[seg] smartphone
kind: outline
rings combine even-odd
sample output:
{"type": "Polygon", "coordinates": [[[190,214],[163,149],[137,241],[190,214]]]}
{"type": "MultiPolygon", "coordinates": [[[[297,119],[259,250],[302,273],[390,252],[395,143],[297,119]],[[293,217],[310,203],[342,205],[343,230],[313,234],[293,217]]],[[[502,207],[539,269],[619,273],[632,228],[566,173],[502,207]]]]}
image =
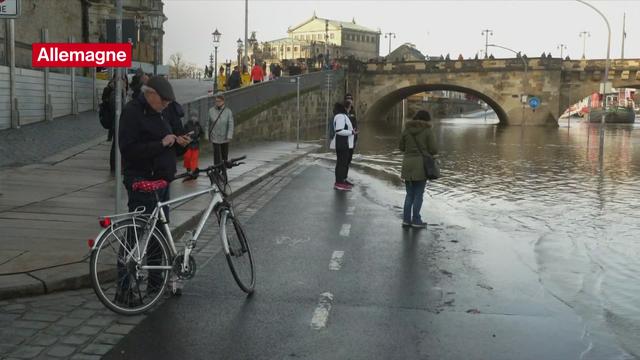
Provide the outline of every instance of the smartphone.
{"type": "Polygon", "coordinates": [[[185,134],[186,135],[190,136],[190,137],[194,135],[195,131],[191,131],[185,134]]]}

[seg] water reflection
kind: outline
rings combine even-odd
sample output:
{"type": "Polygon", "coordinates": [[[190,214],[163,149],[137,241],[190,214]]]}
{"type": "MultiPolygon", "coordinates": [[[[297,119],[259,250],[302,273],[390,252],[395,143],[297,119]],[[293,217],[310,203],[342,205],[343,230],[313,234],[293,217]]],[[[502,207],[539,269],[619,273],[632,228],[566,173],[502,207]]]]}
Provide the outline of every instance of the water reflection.
{"type": "MultiPolygon", "coordinates": [[[[495,228],[509,235],[515,243],[524,238],[538,239],[527,245],[535,255],[539,276],[545,288],[574,308],[587,322],[592,332],[613,333],[629,352],[640,355],[640,269],[640,239],[638,229],[640,186],[640,133],[638,125],[606,125],[604,156],[599,159],[599,126],[572,121],[570,128],[561,122],[559,128],[536,128],[500,127],[464,119],[436,123],[435,130],[440,148],[443,177],[429,186],[429,193],[439,201],[444,202],[484,226],[495,228]]],[[[356,160],[371,172],[389,180],[401,190],[400,173],[401,153],[396,149],[401,125],[381,122],[363,124],[356,160]]]]}

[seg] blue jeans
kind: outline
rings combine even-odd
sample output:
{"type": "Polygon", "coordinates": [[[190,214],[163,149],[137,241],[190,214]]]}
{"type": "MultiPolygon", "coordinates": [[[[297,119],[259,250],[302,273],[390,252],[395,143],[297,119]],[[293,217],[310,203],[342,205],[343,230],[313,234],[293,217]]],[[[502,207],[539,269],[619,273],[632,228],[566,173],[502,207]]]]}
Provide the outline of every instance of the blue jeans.
{"type": "Polygon", "coordinates": [[[423,200],[423,196],[426,185],[426,179],[421,181],[405,181],[406,195],[404,204],[403,221],[407,223],[413,223],[417,224],[422,223],[420,212],[422,206],[423,200]]]}

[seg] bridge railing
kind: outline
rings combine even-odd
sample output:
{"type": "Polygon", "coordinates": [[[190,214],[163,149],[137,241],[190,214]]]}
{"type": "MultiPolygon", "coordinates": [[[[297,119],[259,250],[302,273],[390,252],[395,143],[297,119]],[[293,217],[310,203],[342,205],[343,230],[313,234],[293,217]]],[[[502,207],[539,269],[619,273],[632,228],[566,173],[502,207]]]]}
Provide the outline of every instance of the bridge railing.
{"type": "MultiPolygon", "coordinates": [[[[341,69],[336,71],[330,70],[310,73],[297,76],[286,76],[237,89],[227,91],[222,93],[225,97],[225,104],[236,114],[259,107],[263,104],[282,98],[286,98],[295,95],[297,91],[296,80],[298,76],[300,80],[300,91],[302,92],[316,88],[327,86],[327,78],[331,76],[333,84],[344,77],[344,73],[341,69]]],[[[214,106],[214,95],[206,95],[198,98],[192,101],[182,104],[187,118],[189,117],[192,112],[197,111],[199,121],[205,130],[208,123],[208,112],[210,108],[214,106]]]]}

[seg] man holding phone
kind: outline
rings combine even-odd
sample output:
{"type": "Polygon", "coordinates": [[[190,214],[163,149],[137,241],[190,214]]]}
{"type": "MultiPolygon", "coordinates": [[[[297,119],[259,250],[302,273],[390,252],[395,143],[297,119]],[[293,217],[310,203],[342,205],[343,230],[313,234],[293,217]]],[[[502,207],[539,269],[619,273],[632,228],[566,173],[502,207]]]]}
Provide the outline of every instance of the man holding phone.
{"type": "MultiPolygon", "coordinates": [[[[180,105],[175,102],[175,97],[172,87],[168,81],[159,75],[149,79],[146,85],[142,85],[140,95],[127,103],[123,109],[120,120],[119,139],[119,147],[122,154],[123,168],[123,181],[128,194],[128,207],[130,212],[143,205],[146,213],[150,213],[155,207],[156,201],[154,193],[134,191],[132,187],[133,183],[143,180],[173,180],[176,172],[177,156],[183,153],[186,147],[191,141],[190,137],[184,133],[180,119],[184,114],[180,105]]],[[[116,296],[118,301],[126,302],[136,298],[129,295],[133,290],[129,282],[123,281],[120,285],[116,296]]],[[[153,291],[159,289],[162,280],[159,273],[150,270],[147,291],[153,291]]],[[[157,191],[160,201],[167,201],[169,197],[169,187],[157,191]]],[[[149,254],[157,254],[158,243],[149,243],[149,254]]],[[[153,263],[156,259],[149,258],[149,264],[153,263]]],[[[164,209],[168,220],[168,209],[164,209]]]]}
{"type": "MultiPolygon", "coordinates": [[[[121,114],[119,136],[119,146],[122,154],[123,166],[124,184],[127,189],[129,200],[128,204],[130,212],[139,206],[145,206],[149,213],[155,206],[155,200],[153,194],[134,192],[131,188],[132,183],[139,180],[155,180],[162,179],[168,181],[173,180],[176,170],[177,156],[182,154],[191,140],[189,136],[185,135],[180,118],[183,114],[181,106],[175,102],[175,96],[169,82],[161,76],[151,77],[146,85],[142,86],[140,95],[126,104],[121,114]]],[[[169,198],[168,188],[159,193],[162,202],[169,198]]]]}

